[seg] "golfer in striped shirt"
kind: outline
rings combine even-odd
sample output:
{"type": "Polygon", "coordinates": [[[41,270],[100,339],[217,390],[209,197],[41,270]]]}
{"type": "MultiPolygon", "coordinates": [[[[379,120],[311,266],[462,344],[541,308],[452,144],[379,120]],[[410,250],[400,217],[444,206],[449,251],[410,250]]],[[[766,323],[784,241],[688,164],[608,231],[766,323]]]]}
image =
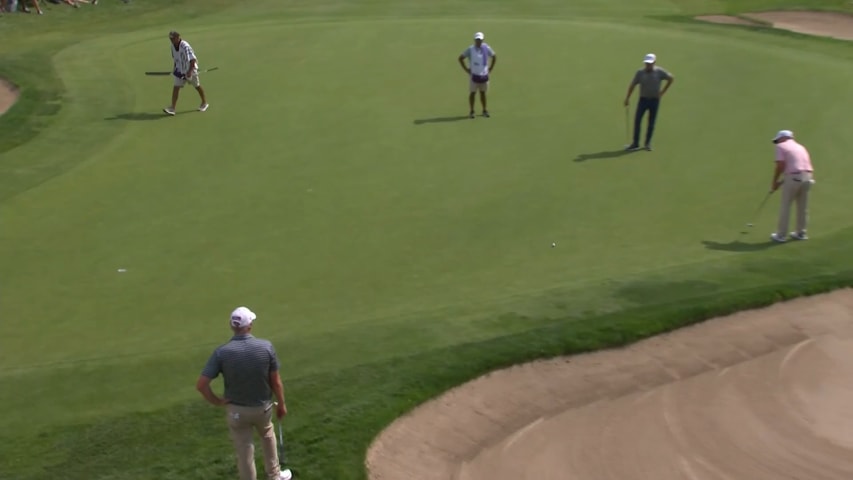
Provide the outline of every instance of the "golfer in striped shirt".
{"type": "Polygon", "coordinates": [[[192,48],[188,42],[182,39],[179,33],[175,31],[172,31],[168,34],[172,44],[171,50],[174,64],[173,76],[175,77],[172,95],[172,101],[169,107],[164,108],[164,112],[169,115],[175,115],[175,110],[180,90],[188,82],[195,87],[201,98],[201,104],[197,110],[203,112],[207,110],[209,106],[207,102],[204,90],[200,83],[198,72],[198,60],[192,48]]]}
{"type": "Polygon", "coordinates": [[[629,86],[624,103],[625,107],[629,107],[630,98],[635,87],[640,86],[640,96],[635,114],[633,142],[625,148],[629,151],[635,151],[640,149],[640,137],[642,120],[647,111],[649,114],[644,149],[651,151],[652,147],[651,143],[661,99],[666,93],[674,80],[673,74],[656,65],[656,55],[651,53],[644,57],[644,67],[636,72],[629,86]],[[666,84],[661,90],[661,83],[666,80],[666,84]]]}
{"type": "Polygon", "coordinates": [[[197,382],[196,388],[209,403],[226,408],[229,433],[237,455],[238,470],[241,480],[256,480],[253,433],[257,432],[261,438],[266,478],[270,480],[290,480],[292,474],[289,469],[281,471],[272,421],[273,408],[279,420],[287,414],[282,383],[279,373],[280,365],[274,348],[269,341],[254,337],[251,333],[256,315],[246,307],[239,307],[232,312],[230,322],[233,335],[229,342],[217,348],[209,358],[197,382]],[[212,390],[209,383],[221,374],[224,379],[224,398],[220,398],[212,390]],[[271,402],[274,394],[278,404],[271,402]]]}

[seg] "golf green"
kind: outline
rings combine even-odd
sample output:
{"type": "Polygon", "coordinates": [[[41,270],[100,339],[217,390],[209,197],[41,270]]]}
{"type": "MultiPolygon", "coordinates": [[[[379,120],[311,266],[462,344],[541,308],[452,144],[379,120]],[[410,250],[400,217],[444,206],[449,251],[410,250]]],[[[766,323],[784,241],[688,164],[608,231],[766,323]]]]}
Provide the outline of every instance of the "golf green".
{"type": "MultiPolygon", "coordinates": [[[[595,17],[515,18],[510,14],[482,19],[406,15],[317,18],[281,7],[243,12],[213,8],[185,25],[162,25],[163,11],[150,11],[137,26],[124,19],[51,54],[62,95],[49,127],[0,158],[4,321],[0,323],[0,399],[13,414],[0,418],[0,431],[25,445],[45,427],[62,425],[74,432],[140,412],[163,412],[203,402],[192,385],[211,349],[228,338],[226,315],[239,304],[258,312],[256,335],[274,340],[284,365],[285,385],[340,372],[574,322],[599,314],[792,282],[832,273],[850,262],[852,194],[844,181],[853,174],[848,106],[853,102],[853,63],[838,60],[842,46],[794,37],[684,23],[595,17]],[[810,242],[768,249],[779,201],[775,194],[757,218],[752,218],[769,185],[773,166],[772,134],[791,127],[810,149],[817,168],[810,242]],[[625,153],[626,111],[622,103],[629,80],[648,51],[677,78],[662,103],[652,152],[625,153]],[[172,77],[148,77],[143,71],[171,69],[166,32],[176,27],[194,48],[202,68],[219,67],[201,76],[211,108],[197,113],[198,94],[184,87],[175,118],[161,114],[170,94],[172,77]],[[467,119],[467,80],[456,59],[475,31],[483,31],[498,57],[489,94],[490,118],[467,119]],[[49,408],[58,388],[64,407],[49,408]]],[[[302,430],[332,414],[300,415],[299,404],[332,402],[293,390],[293,442],[298,455],[302,430]]],[[[216,472],[233,472],[224,430],[212,424],[218,442],[198,448],[223,461],[216,472]]],[[[109,469],[83,462],[73,478],[115,478],[109,469]]],[[[21,465],[12,478],[37,478],[40,472],[21,465]]],[[[124,478],[150,478],[140,468],[124,478]]],[[[144,440],[119,439],[130,447],[144,440]]]]}

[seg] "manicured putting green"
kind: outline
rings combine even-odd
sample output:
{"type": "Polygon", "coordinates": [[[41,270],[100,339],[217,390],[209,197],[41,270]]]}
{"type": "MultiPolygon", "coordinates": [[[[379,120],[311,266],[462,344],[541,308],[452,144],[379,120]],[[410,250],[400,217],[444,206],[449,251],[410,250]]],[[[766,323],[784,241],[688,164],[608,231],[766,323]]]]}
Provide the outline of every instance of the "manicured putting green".
{"type": "MultiPolygon", "coordinates": [[[[135,333],[110,342],[115,351],[148,350],[145,340],[180,317],[184,333],[160,340],[159,348],[182,348],[190,338],[205,344],[222,336],[210,323],[229,304],[255,298],[267,318],[288,318],[279,330],[291,338],[342,325],[463,304],[503,304],[507,297],[579,284],[621,274],[721,257],[700,243],[734,235],[765,190],[772,152],[766,138],[792,109],[835,128],[801,129],[822,167],[845,171],[853,168],[824,154],[839,148],[843,112],[812,101],[808,78],[844,78],[851,68],[816,57],[797,57],[782,50],[709,36],[625,26],[563,22],[495,22],[484,29],[499,55],[492,92],[492,119],[416,124],[417,120],[465,115],[465,80],[454,61],[471,30],[465,22],[405,21],[226,28],[184,33],[196,45],[203,67],[222,67],[204,77],[213,107],[209,113],[126,123],[126,133],[82,167],[20,199],[9,220],[21,237],[39,236],[30,265],[65,264],[55,282],[21,271],[13,288],[25,293],[38,285],[54,304],[43,306],[32,329],[51,325],[52,335],[61,340],[87,318],[124,318],[135,333]],[[655,51],[678,79],[662,109],[655,152],[577,162],[579,155],[620,149],[624,142],[624,113],[620,104],[628,78],[645,51],[655,51]],[[63,249],[56,249],[59,215],[69,224],[93,223],[62,236],[63,249]],[[75,201],[40,217],[33,212],[72,194],[75,201]],[[86,293],[92,287],[109,289],[111,300],[104,303],[86,293]],[[772,84],[782,74],[792,79],[783,87],[772,84]],[[82,303],[92,310],[68,317],[82,303]],[[790,102],[776,102],[783,91],[792,95],[790,102]],[[739,65],[736,76],[720,65],[739,65]],[[128,275],[115,276],[116,268],[128,268],[128,275]]],[[[170,81],[145,77],[140,73],[162,64],[167,43],[148,31],[123,48],[121,69],[139,74],[128,78],[135,107],[112,115],[157,113],[169,91],[170,81]]],[[[103,354],[102,345],[84,343],[15,358],[22,365],[103,354]]],[[[815,196],[814,222],[838,225],[844,210],[815,196]]],[[[189,110],[198,103],[194,91],[185,88],[179,106],[189,110]]],[[[754,236],[769,232],[770,207],[754,236]]],[[[824,196],[837,187],[828,181],[824,196]]]]}

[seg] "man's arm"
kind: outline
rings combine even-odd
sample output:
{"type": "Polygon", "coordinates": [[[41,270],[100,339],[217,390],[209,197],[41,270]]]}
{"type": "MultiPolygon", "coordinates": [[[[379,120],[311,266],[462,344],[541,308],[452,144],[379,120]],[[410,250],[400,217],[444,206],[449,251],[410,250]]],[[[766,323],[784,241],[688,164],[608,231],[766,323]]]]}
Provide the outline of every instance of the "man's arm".
{"type": "Polygon", "coordinates": [[[470,73],[470,69],[465,65],[465,58],[466,58],[465,54],[461,54],[458,58],[458,60],[462,68],[466,73],[470,73]]]}
{"type": "Polygon", "coordinates": [[[496,54],[492,53],[491,57],[491,61],[488,72],[491,73],[493,70],[496,63],[496,54]]]}
{"type": "Polygon", "coordinates": [[[287,414],[287,410],[285,402],[283,387],[279,372],[281,366],[274,347],[270,344],[269,348],[270,360],[268,377],[270,386],[277,400],[276,416],[280,419],[287,414]]]}
{"type": "Polygon", "coordinates": [[[269,375],[269,382],[278,403],[276,415],[281,418],[287,414],[287,410],[284,395],[283,385],[278,371],[272,371],[269,375]]]}
{"type": "Polygon", "coordinates": [[[624,103],[625,106],[628,106],[630,103],[630,98],[636,86],[639,82],[639,72],[637,72],[629,85],[624,103]]]}
{"type": "Polygon", "coordinates": [[[782,182],[778,180],[779,176],[784,172],[785,166],[785,162],[782,160],[777,160],[771,184],[771,192],[777,190],[781,186],[782,182]]]}
{"type": "Polygon", "coordinates": [[[196,388],[209,403],[216,406],[226,405],[229,401],[227,399],[218,397],[210,388],[211,378],[201,375],[197,381],[196,388]]]}
{"type": "Polygon", "coordinates": [[[635,89],[636,83],[632,83],[629,85],[624,103],[625,106],[628,106],[630,103],[630,98],[634,89],[635,89]]]}
{"type": "Polygon", "coordinates": [[[462,65],[462,70],[465,70],[466,73],[471,73],[471,69],[466,66],[465,63],[465,59],[468,55],[468,50],[466,50],[460,55],[459,56],[459,65],[462,65]]]}
{"type": "Polygon", "coordinates": [[[184,55],[188,65],[188,70],[184,73],[188,78],[194,70],[197,63],[197,59],[191,46],[187,43],[183,43],[182,47],[184,50],[184,55]]]}
{"type": "Polygon", "coordinates": [[[662,97],[667,91],[670,87],[671,85],[674,81],[674,77],[670,75],[665,78],[665,83],[664,87],[660,93],[660,97],[662,97]]]}

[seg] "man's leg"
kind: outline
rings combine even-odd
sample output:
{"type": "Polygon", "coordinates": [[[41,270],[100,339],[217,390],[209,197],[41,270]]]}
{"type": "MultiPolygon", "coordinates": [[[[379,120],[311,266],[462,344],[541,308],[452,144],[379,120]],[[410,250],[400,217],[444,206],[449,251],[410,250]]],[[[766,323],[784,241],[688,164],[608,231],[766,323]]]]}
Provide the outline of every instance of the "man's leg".
{"type": "Polygon", "coordinates": [[[201,101],[201,105],[206,105],[207,103],[204,90],[202,86],[199,85],[196,89],[199,94],[201,101]]]}
{"type": "Polygon", "coordinates": [[[796,231],[801,236],[806,234],[808,219],[808,203],[811,186],[811,175],[802,174],[802,185],[800,186],[796,201],[797,201],[797,208],[796,231]]]}
{"type": "Polygon", "coordinates": [[[489,115],[487,105],[487,84],[483,84],[480,88],[480,98],[483,114],[484,116],[488,117],[489,115]]]}
{"type": "Polygon", "coordinates": [[[781,187],[781,201],[780,210],[776,233],[778,238],[783,239],[788,235],[788,228],[790,216],[790,207],[796,193],[796,186],[797,182],[793,182],[790,178],[785,178],[782,186],[781,187]]]}
{"type": "Polygon", "coordinates": [[[265,471],[266,475],[269,480],[279,480],[280,470],[275,433],[272,421],[273,407],[258,415],[254,426],[260,437],[264,460],[265,471]]]}
{"type": "Polygon", "coordinates": [[[171,104],[171,108],[174,110],[176,106],[181,88],[180,86],[174,86],[173,88],[171,104]]]}
{"type": "Polygon", "coordinates": [[[208,105],[206,100],[206,96],[203,88],[200,84],[200,80],[197,72],[195,72],[188,80],[193,86],[199,94],[201,102],[199,109],[201,111],[206,111],[208,105]]]}
{"type": "Polygon", "coordinates": [[[253,427],[250,416],[245,408],[233,406],[229,406],[227,410],[227,416],[230,436],[236,453],[238,470],[240,476],[240,480],[256,480],[256,471],[254,459],[253,427]]]}
{"type": "Polygon", "coordinates": [[[648,124],[646,132],[645,141],[645,146],[649,149],[651,145],[651,141],[653,134],[657,115],[659,107],[660,101],[659,99],[650,99],[648,105],[649,115],[648,120],[648,124]]]}
{"type": "Polygon", "coordinates": [[[641,97],[638,102],[637,109],[635,114],[634,125],[633,139],[632,143],[630,147],[635,148],[639,148],[639,141],[641,126],[642,119],[648,107],[647,100],[641,97]]]}
{"type": "Polygon", "coordinates": [[[469,95],[469,115],[472,119],[474,116],[474,107],[475,103],[476,91],[474,91],[472,86],[472,90],[469,95]]]}

